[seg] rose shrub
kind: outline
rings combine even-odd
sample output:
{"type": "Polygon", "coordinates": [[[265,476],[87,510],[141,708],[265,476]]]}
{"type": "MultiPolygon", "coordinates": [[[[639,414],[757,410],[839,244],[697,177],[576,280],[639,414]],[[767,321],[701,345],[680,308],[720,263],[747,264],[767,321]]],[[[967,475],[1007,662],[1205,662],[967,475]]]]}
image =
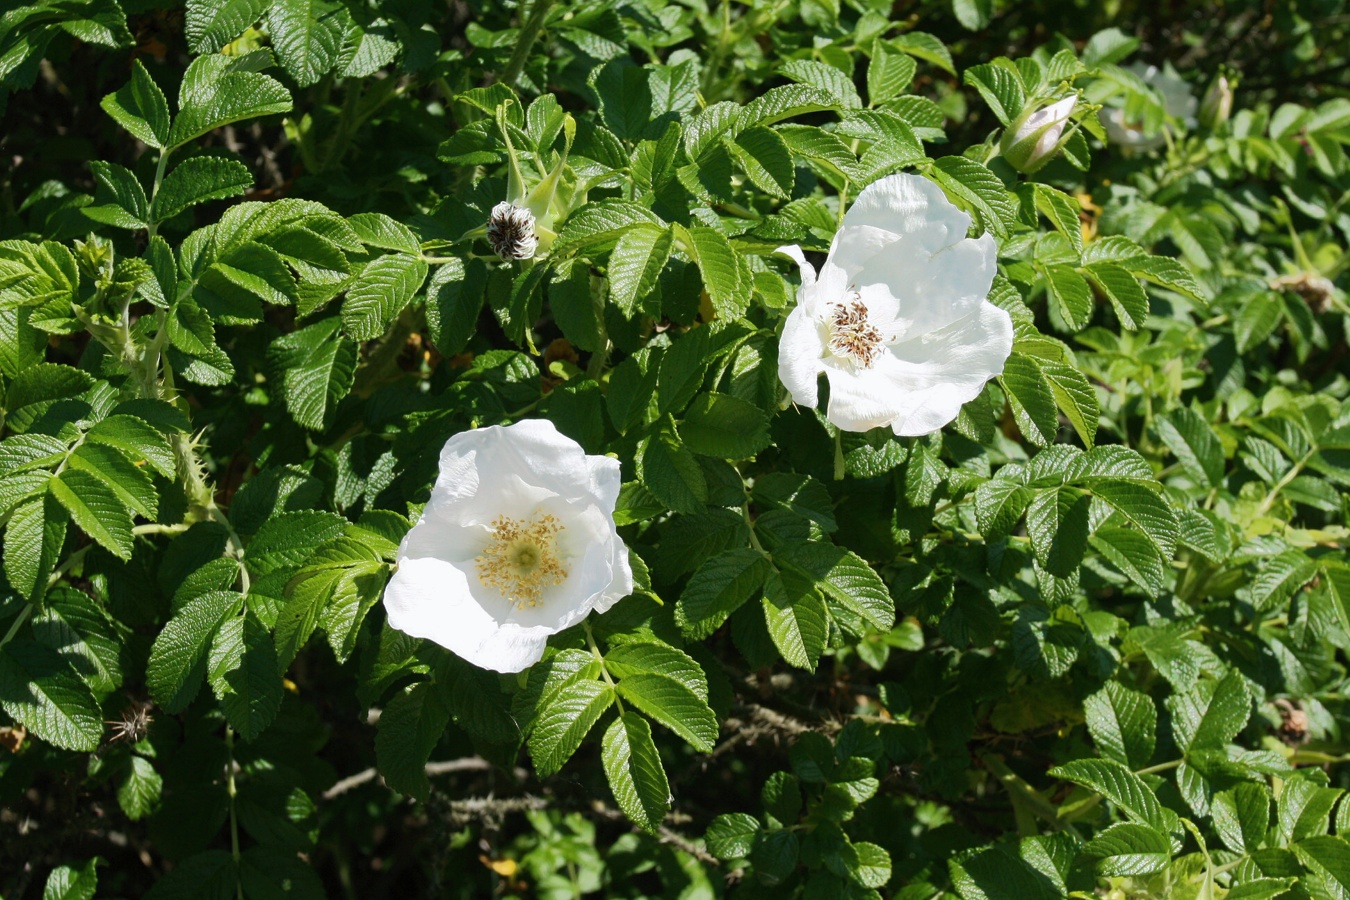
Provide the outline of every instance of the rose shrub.
{"type": "Polygon", "coordinates": [[[3,190],[0,206],[0,893],[5,897],[405,897],[1200,898],[1320,900],[1350,896],[1349,646],[1350,358],[1346,343],[1350,176],[1350,11],[1343,0],[1088,5],[1051,0],[725,0],[671,4],[648,0],[37,0],[0,11],[3,190]]]}

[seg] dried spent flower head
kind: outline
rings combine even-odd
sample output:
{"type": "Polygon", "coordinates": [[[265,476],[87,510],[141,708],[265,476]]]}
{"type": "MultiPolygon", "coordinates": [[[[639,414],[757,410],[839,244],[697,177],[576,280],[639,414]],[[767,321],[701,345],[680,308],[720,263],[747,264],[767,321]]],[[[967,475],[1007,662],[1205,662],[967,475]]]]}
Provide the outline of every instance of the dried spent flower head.
{"type": "Polygon", "coordinates": [[[1277,732],[1282,742],[1291,747],[1298,746],[1308,743],[1311,738],[1310,731],[1310,721],[1307,713],[1299,703],[1282,698],[1276,700],[1274,704],[1281,714],[1281,725],[1277,732]]]}
{"type": "Polygon", "coordinates": [[[534,258],[538,245],[535,218],[532,211],[504,201],[492,208],[487,226],[487,237],[494,251],[503,260],[524,260],[534,258]]]}
{"type": "Polygon", "coordinates": [[[1325,312],[1335,294],[1335,286],[1329,279],[1315,273],[1300,272],[1290,275],[1279,276],[1270,282],[1271,289],[1282,291],[1286,290],[1297,294],[1307,302],[1312,311],[1317,314],[1325,312]]]}
{"type": "Polygon", "coordinates": [[[135,701],[123,709],[119,719],[105,722],[111,727],[112,735],[109,743],[115,743],[123,740],[133,744],[138,743],[146,737],[153,719],[150,713],[153,705],[146,701],[135,701]]]}

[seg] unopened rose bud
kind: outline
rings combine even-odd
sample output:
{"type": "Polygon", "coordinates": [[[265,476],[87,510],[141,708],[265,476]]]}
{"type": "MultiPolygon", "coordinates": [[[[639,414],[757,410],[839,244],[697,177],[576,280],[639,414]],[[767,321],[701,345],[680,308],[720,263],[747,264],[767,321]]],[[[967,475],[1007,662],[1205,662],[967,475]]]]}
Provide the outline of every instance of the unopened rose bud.
{"type": "Polygon", "coordinates": [[[1211,83],[1201,103],[1199,114],[1200,125],[1212,131],[1222,126],[1230,117],[1234,99],[1233,83],[1226,75],[1218,74],[1211,83]]]}
{"type": "Polygon", "coordinates": [[[538,245],[535,217],[529,209],[516,206],[509,202],[503,201],[492,208],[487,226],[487,237],[494,251],[504,260],[526,260],[534,258],[538,245]]]}
{"type": "Polygon", "coordinates": [[[1004,133],[1000,146],[1003,157],[1018,170],[1024,173],[1031,173],[1042,167],[1057,154],[1065,139],[1064,133],[1077,101],[1075,94],[1048,106],[1026,110],[1004,133]]]}

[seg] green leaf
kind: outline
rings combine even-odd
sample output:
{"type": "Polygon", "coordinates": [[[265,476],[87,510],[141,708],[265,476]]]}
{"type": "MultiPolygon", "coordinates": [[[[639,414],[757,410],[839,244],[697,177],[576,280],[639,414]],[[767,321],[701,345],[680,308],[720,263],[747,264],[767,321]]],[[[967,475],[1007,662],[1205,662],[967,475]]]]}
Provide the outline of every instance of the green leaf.
{"type": "Polygon", "coordinates": [[[372,340],[383,335],[395,318],[420,290],[428,274],[427,264],[419,257],[399,254],[389,254],[374,259],[364,267],[348,290],[342,310],[342,321],[347,335],[358,341],[372,340]]]}
{"type": "Polygon", "coordinates": [[[1225,845],[1236,853],[1243,854],[1257,850],[1265,839],[1270,822],[1270,789],[1263,784],[1241,783],[1231,790],[1216,792],[1211,803],[1211,812],[1216,830],[1225,845]]]}
{"type": "Polygon", "coordinates": [[[329,318],[282,336],[274,342],[268,352],[270,361],[282,371],[281,385],[286,408],[297,423],[310,430],[321,431],[331,425],[339,403],[347,396],[353,384],[358,357],[357,345],[338,335],[343,322],[337,318],[329,318]]]}
{"type": "Polygon", "coordinates": [[[895,624],[895,605],[888,589],[876,572],[861,558],[854,553],[828,543],[811,542],[786,545],[774,554],[774,563],[782,570],[791,569],[813,581],[826,598],[878,631],[889,631],[895,624]]]}
{"type": "Polygon", "coordinates": [[[1094,446],[1099,420],[1099,406],[1096,392],[1083,373],[1071,366],[1041,361],[1039,365],[1045,381],[1049,386],[1057,407],[1066,417],[1085,446],[1090,449],[1094,446]]]}
{"type": "Polygon", "coordinates": [[[1053,575],[1064,578],[1072,575],[1081,562],[1088,545],[1090,496],[1077,488],[1067,486],[1041,491],[1027,507],[1026,524],[1032,548],[1040,565],[1053,575]]]}
{"type": "Polygon", "coordinates": [[[130,559],[133,547],[131,516],[116,493],[103,481],[87,472],[77,469],[68,469],[48,481],[48,487],[50,492],[70,514],[75,523],[93,539],[122,560],[130,559]]]}
{"type": "Polygon", "coordinates": [[[1045,448],[1054,442],[1059,426],[1055,393],[1038,360],[1014,350],[1007,361],[999,380],[1007,395],[1019,428],[1024,436],[1035,445],[1045,448]]]}
{"type": "Polygon", "coordinates": [[[1167,584],[1169,560],[1163,558],[1156,544],[1138,530],[1106,525],[1098,527],[1090,538],[1090,543],[1117,568],[1142,588],[1155,596],[1159,595],[1167,584]]]}
{"type": "Polygon", "coordinates": [[[266,24],[271,43],[282,65],[301,88],[315,83],[336,64],[344,39],[342,20],[338,14],[341,8],[324,0],[273,0],[266,13],[266,24]]]}
{"type": "Polygon", "coordinates": [[[170,129],[170,112],[164,94],[151,77],[141,61],[137,59],[132,62],[132,79],[116,92],[105,96],[100,105],[110,116],[135,137],[150,147],[162,149],[167,146],[170,129]]]}
{"type": "Polygon", "coordinates": [[[680,437],[688,449],[699,454],[729,459],[743,459],[758,453],[770,444],[767,415],[757,406],[733,396],[716,393],[699,394],[685,412],[683,421],[679,427],[680,437]]]}
{"type": "Polygon", "coordinates": [[[16,505],[6,528],[3,550],[4,573],[11,586],[31,602],[39,600],[46,590],[48,580],[55,566],[66,535],[67,512],[47,489],[44,481],[42,494],[16,505]]]}
{"type": "Polygon", "coordinates": [[[757,819],[747,813],[733,813],[718,815],[710,825],[704,838],[709,852],[723,860],[734,860],[748,858],[752,849],[754,840],[761,830],[761,824],[757,819]]]}
{"type": "Polygon", "coordinates": [[[553,697],[549,703],[541,707],[528,740],[528,748],[536,770],[541,777],[547,777],[557,772],[574,753],[601,715],[615,700],[614,689],[598,680],[580,680],[572,683],[566,692],[553,697]]]}
{"type": "Polygon", "coordinates": [[[1268,612],[1283,608],[1301,589],[1316,577],[1319,571],[1318,561],[1308,556],[1301,550],[1288,550],[1264,561],[1261,565],[1249,588],[1254,608],[1261,612],[1268,612]]]}
{"type": "Polygon", "coordinates": [[[610,298],[626,317],[631,318],[639,309],[655,316],[659,311],[659,305],[650,302],[650,298],[657,285],[658,278],[668,259],[673,245],[673,234],[670,228],[640,221],[623,232],[610,255],[607,272],[610,289],[610,298]]]}
{"type": "Polygon", "coordinates": [[[1251,698],[1243,676],[1235,669],[1230,671],[1219,681],[1204,680],[1188,693],[1171,695],[1166,702],[1172,714],[1172,726],[1177,745],[1186,754],[1203,749],[1222,749],[1233,740],[1246,724],[1251,712],[1251,698]]]}
{"type": "Polygon", "coordinates": [[[170,146],[178,147],[214,129],[236,121],[290,111],[293,106],[289,92],[275,79],[249,68],[259,61],[249,56],[231,57],[211,55],[197,57],[189,66],[184,76],[179,97],[179,113],[173,124],[170,137],[170,146]]]}
{"type": "Polygon", "coordinates": [[[186,7],[186,32],[192,52],[196,54],[215,53],[232,41],[257,21],[273,0],[188,0],[186,7]]]}
{"type": "Polygon", "coordinates": [[[1084,710],[1088,729],[1098,750],[1103,756],[1134,768],[1142,768],[1151,761],[1156,742],[1157,710],[1151,698],[1146,694],[1130,689],[1117,682],[1109,681],[1098,691],[1084,699],[1084,710]]]}
{"type": "Polygon", "coordinates": [[[1082,785],[1104,796],[1134,820],[1166,833],[1176,826],[1176,814],[1163,808],[1144,780],[1120,762],[1103,759],[1075,759],[1050,770],[1049,775],[1082,785]]]}
{"type": "Polygon", "coordinates": [[[779,66],[779,72],[790,79],[817,89],[841,107],[857,109],[864,106],[850,77],[834,66],[812,60],[791,60],[779,66]]]}
{"type": "Polygon", "coordinates": [[[349,218],[348,223],[363,243],[370,246],[416,256],[421,253],[421,244],[416,234],[406,225],[380,213],[360,213],[349,218]]]}
{"type": "MultiPolygon", "coordinates": [[[[480,260],[463,261],[457,258],[436,268],[427,287],[426,313],[430,340],[444,356],[450,356],[463,351],[474,334],[487,292],[488,272],[486,265],[480,260]]],[[[595,349],[596,343],[586,347],[566,326],[557,308],[563,304],[554,303],[554,316],[575,345],[584,349],[595,349]]],[[[589,273],[585,266],[577,265],[576,270],[586,274],[586,289],[583,296],[589,310],[590,306],[589,273]]],[[[557,283],[556,277],[550,286],[551,292],[557,283]]]]}
{"type": "Polygon", "coordinates": [[[893,43],[909,55],[935,64],[954,76],[956,72],[951,54],[943,42],[931,34],[915,31],[899,34],[893,39],[893,43]]]}
{"type": "Polygon", "coordinates": [[[1222,445],[1217,435],[1206,421],[1192,409],[1180,408],[1154,420],[1159,437],[1190,475],[1200,484],[1211,487],[1221,484],[1224,473],[1224,455],[1222,445]]]}
{"type": "Polygon", "coordinates": [[[80,870],[69,866],[60,866],[53,869],[47,879],[43,893],[43,900],[92,900],[97,888],[97,878],[96,865],[103,860],[97,857],[86,862],[80,870]]]}
{"type": "Polygon", "coordinates": [[[1302,861],[1324,878],[1328,885],[1334,885],[1334,896],[1350,896],[1350,844],[1344,837],[1321,835],[1302,840],[1292,846],[1294,851],[1302,861]]]}
{"type": "Polygon", "coordinates": [[[605,200],[588,204],[569,216],[552,249],[552,255],[558,257],[617,240],[632,226],[642,223],[665,225],[656,215],[646,208],[629,202],[617,200],[605,200]]]}
{"type": "Polygon", "coordinates": [[[154,520],[158,506],[158,495],[150,474],[118,451],[104,444],[86,441],[71,454],[67,462],[68,468],[79,470],[91,476],[112,491],[126,508],[147,519],[154,520]]]}
{"type": "Polygon", "coordinates": [[[1148,298],[1136,277],[1124,268],[1110,263],[1096,263],[1085,268],[1084,272],[1110,302],[1123,327],[1129,330],[1136,330],[1142,327],[1150,311],[1148,298]]]}
{"type": "Polygon", "coordinates": [[[1016,207],[1009,193],[999,178],[986,167],[975,161],[959,156],[946,156],[935,161],[932,176],[944,190],[973,209],[984,227],[1000,236],[1006,235],[1008,227],[1016,217],[1016,207]]]}
{"type": "MultiPolygon", "coordinates": [[[[555,322],[572,345],[583,351],[598,351],[604,344],[601,319],[603,309],[597,309],[598,303],[592,291],[590,267],[584,261],[568,260],[557,268],[547,287],[549,305],[555,322]]],[[[428,319],[431,320],[432,303],[435,296],[429,288],[428,299],[428,319]]],[[[460,302],[467,308],[474,303],[466,291],[465,299],[460,302]]]]}
{"type": "Polygon", "coordinates": [[[228,721],[245,740],[253,740],[269,726],[280,709],[283,690],[275,649],[270,632],[251,611],[229,618],[218,629],[212,642],[208,658],[208,678],[228,721]]]}
{"type": "Polygon", "coordinates": [[[1032,188],[1034,205],[1037,211],[1043,215],[1055,226],[1056,230],[1068,238],[1075,250],[1081,252],[1083,248],[1082,228],[1080,218],[1080,208],[1078,202],[1064,193],[1050,186],[1037,182],[1030,182],[1032,188]]]}
{"type": "Polygon", "coordinates": [[[726,143],[728,150],[754,185],[769,194],[784,199],[790,198],[795,184],[795,170],[791,155],[785,142],[775,131],[763,126],[754,126],[741,132],[726,143]]]}
{"type": "Polygon", "coordinates": [[[42,609],[34,617],[32,623],[33,640],[58,652],[97,695],[104,696],[122,685],[121,642],[116,628],[105,612],[84,592],[59,586],[48,593],[42,609]]]}
{"type": "Polygon", "coordinates": [[[776,647],[789,664],[814,672],[827,641],[829,632],[829,616],[823,599],[812,583],[795,572],[774,570],[767,575],[762,602],[768,631],[776,647]]]}
{"type": "Polygon", "coordinates": [[[181,712],[194,698],[206,673],[208,652],[217,631],[225,620],[238,612],[244,601],[243,595],[227,591],[212,591],[189,602],[172,616],[156,638],[152,647],[146,671],[146,684],[154,701],[169,714],[181,712]]]}
{"type": "Polygon", "coordinates": [[[966,69],[963,74],[964,82],[978,91],[996,117],[1006,127],[1011,126],[1018,117],[1026,104],[1026,93],[1020,77],[1008,63],[1005,57],[999,61],[972,66],[966,69]]]}
{"type": "Polygon", "coordinates": [[[656,748],[652,740],[650,725],[641,716],[625,711],[607,729],[602,742],[602,761],[609,783],[620,808],[630,820],[648,832],[654,832],[669,810],[669,785],[656,748]]]}
{"type": "Polygon", "coordinates": [[[678,681],[702,701],[708,701],[708,689],[706,675],[698,663],[685,653],[670,646],[649,641],[638,640],[622,644],[610,650],[605,657],[605,666],[612,676],[620,679],[636,674],[653,674],[678,681]]]}
{"type": "Polygon", "coordinates": [[[918,66],[911,56],[895,49],[893,45],[883,40],[877,40],[873,45],[871,56],[867,71],[867,82],[869,105],[874,106],[899,96],[907,90],[912,82],[918,66]]]}
{"type": "Polygon", "coordinates": [[[718,727],[716,718],[705,699],[701,698],[678,680],[661,675],[648,673],[634,673],[618,682],[618,694],[643,713],[669,728],[701,752],[711,752],[717,737],[718,727]]]}
{"type": "Polygon", "coordinates": [[[1067,326],[1074,331],[1081,330],[1087,323],[1093,311],[1093,300],[1091,290],[1086,280],[1073,267],[1066,265],[1054,265],[1048,267],[1046,272],[1050,294],[1055,301],[1057,310],[1067,326]]]}
{"type": "Polygon", "coordinates": [[[1179,528],[1175,511],[1159,493],[1147,486],[1132,481],[1105,479],[1093,481],[1090,485],[1092,494],[1110,505],[1127,520],[1138,528],[1154,543],[1164,560],[1170,561],[1174,553],[1179,536],[1179,528]]]}
{"type": "Polygon", "coordinates": [[[425,773],[426,763],[450,720],[449,712],[432,686],[426,682],[420,682],[397,693],[383,708],[377,727],[375,747],[377,765],[386,783],[394,790],[424,801],[430,794],[430,783],[425,773]]]}
{"type": "Polygon", "coordinates": [[[1167,866],[1171,857],[1171,845],[1167,836],[1148,826],[1132,823],[1118,823],[1101,832],[1082,848],[1083,855],[1095,860],[1097,874],[1104,877],[1145,875],[1160,871],[1167,866]]]}
{"type": "Polygon", "coordinates": [[[756,477],[753,487],[753,499],[757,504],[784,510],[815,523],[825,532],[832,532],[838,529],[834,507],[834,501],[826,487],[811,477],[787,472],[770,472],[756,477]]]}
{"type": "Polygon", "coordinates": [[[698,639],[711,635],[729,616],[760,589],[772,568],[768,559],[759,551],[744,548],[727,550],[705,561],[690,579],[679,600],[675,610],[676,621],[687,636],[698,639]]]}
{"type": "Polygon", "coordinates": [[[335,584],[332,599],[320,613],[320,624],[326,632],[329,644],[339,662],[346,662],[356,647],[360,627],[369,611],[379,600],[387,580],[388,568],[383,562],[372,562],[350,567],[335,584]]]}
{"type": "Polygon", "coordinates": [[[119,165],[96,160],[89,163],[99,186],[96,205],[84,207],[82,211],[90,218],[102,223],[131,230],[142,229],[146,227],[148,205],[143,187],[133,173],[119,165]]]}
{"type": "Polygon", "coordinates": [[[31,731],[39,738],[57,747],[80,752],[92,752],[98,748],[103,734],[103,724],[98,704],[90,690],[60,654],[48,647],[28,640],[15,639],[0,647],[0,705],[11,718],[31,731]]]}
{"type": "Polygon", "coordinates": [[[135,462],[143,460],[157,472],[167,478],[173,478],[175,474],[175,458],[168,442],[161,432],[145,421],[132,415],[118,414],[104,419],[93,426],[87,433],[86,441],[114,448],[135,462]]]}
{"type": "Polygon", "coordinates": [[[168,173],[161,185],[150,208],[149,219],[156,222],[170,219],[192,206],[207,201],[242,195],[253,186],[253,177],[247,166],[236,160],[211,156],[200,156],[184,160],[168,173]]]}
{"type": "MultiPolygon", "coordinates": [[[[804,114],[838,109],[840,104],[830,93],[817,87],[801,84],[772,87],[742,107],[735,119],[734,124],[737,130],[759,125],[769,125],[782,120],[804,114]]],[[[690,152],[691,157],[699,159],[702,153],[690,152]]]]}
{"type": "Polygon", "coordinates": [[[131,821],[139,821],[150,815],[158,805],[162,794],[163,786],[162,778],[148,759],[134,755],[129,758],[128,770],[117,790],[118,805],[131,821]]]}
{"type": "Polygon", "coordinates": [[[637,477],[655,496],[675,511],[692,514],[701,512],[708,500],[708,489],[702,470],[694,456],[680,441],[668,416],[658,429],[646,439],[640,448],[637,463],[637,477]]]}
{"type": "Polygon", "coordinates": [[[725,235],[711,228],[700,226],[687,229],[677,225],[674,230],[681,246],[698,264],[710,299],[718,317],[725,320],[739,319],[746,311],[750,300],[750,286],[742,282],[740,266],[735,253],[725,235]]]}
{"type": "Polygon", "coordinates": [[[145,900],[229,900],[236,897],[239,890],[236,863],[229,852],[224,850],[208,850],[191,856],[177,863],[168,874],[158,879],[145,895],[145,900]]]}
{"type": "Polygon", "coordinates": [[[76,397],[92,388],[95,382],[87,373],[67,366],[49,363],[41,363],[20,372],[7,386],[5,397],[5,425],[9,431],[19,433],[28,431],[53,405],[64,399],[76,397]]]}

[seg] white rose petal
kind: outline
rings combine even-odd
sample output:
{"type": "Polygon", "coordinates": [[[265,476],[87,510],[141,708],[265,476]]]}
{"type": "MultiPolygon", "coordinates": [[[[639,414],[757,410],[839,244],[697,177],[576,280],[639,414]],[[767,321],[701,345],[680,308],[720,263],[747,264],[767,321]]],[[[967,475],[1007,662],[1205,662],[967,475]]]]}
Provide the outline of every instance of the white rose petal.
{"type": "Polygon", "coordinates": [[[956,418],[962,405],[977,397],[988,380],[1001,372],[1012,347],[1013,331],[1010,315],[986,300],[996,269],[997,250],[993,237],[965,238],[971,221],[931,181],[917,175],[895,174],[866,187],[848,211],[820,273],[814,272],[796,245],[779,249],[799,264],[803,275],[796,306],[788,316],[779,344],[779,377],[797,404],[815,407],[818,374],[825,373],[830,389],[827,419],[841,429],[857,432],[884,426],[903,436],[930,434],[956,418]]]}
{"type": "Polygon", "coordinates": [[[384,594],[389,625],[411,635],[432,640],[478,666],[502,672],[519,672],[542,658],[548,636],[582,621],[591,611],[604,612],[634,589],[626,546],[617,534],[613,517],[621,482],[619,462],[611,458],[589,455],[546,420],[525,420],[512,425],[477,429],[452,436],[441,451],[440,473],[422,515],[400,545],[398,567],[384,594]]]}
{"type": "MultiPolygon", "coordinates": [[[[1169,117],[1180,120],[1189,126],[1194,124],[1197,102],[1186,82],[1152,65],[1133,63],[1127,68],[1160,93],[1165,111],[1169,117]]],[[[1143,152],[1163,146],[1167,140],[1161,131],[1151,134],[1145,133],[1140,123],[1127,121],[1124,110],[1117,107],[1109,107],[1099,111],[1099,117],[1106,131],[1110,142],[1131,150],[1143,152]]]]}

